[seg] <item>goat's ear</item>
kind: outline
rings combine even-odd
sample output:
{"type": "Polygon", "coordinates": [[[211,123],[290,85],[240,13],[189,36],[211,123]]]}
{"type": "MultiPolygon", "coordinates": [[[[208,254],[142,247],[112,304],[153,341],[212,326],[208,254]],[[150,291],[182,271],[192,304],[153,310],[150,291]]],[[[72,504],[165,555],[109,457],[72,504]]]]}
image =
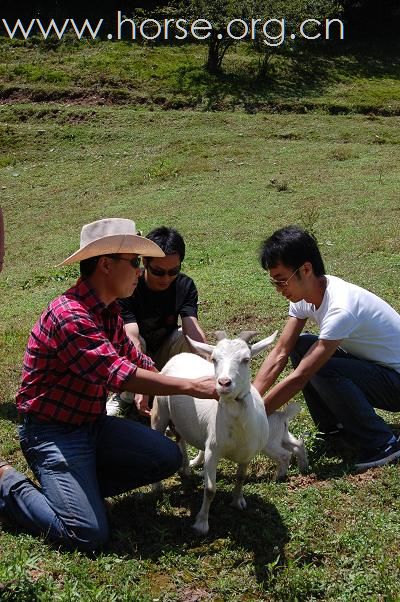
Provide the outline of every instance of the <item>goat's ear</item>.
{"type": "Polygon", "coordinates": [[[186,335],[186,339],[190,348],[192,352],[204,357],[209,360],[212,353],[214,349],[214,346],[208,344],[195,341],[186,335]]]}
{"type": "Polygon", "coordinates": [[[247,343],[249,343],[251,339],[258,335],[259,333],[256,331],[249,331],[245,330],[247,331],[243,331],[239,334],[237,338],[244,340],[247,343]]]}
{"type": "Polygon", "coordinates": [[[261,352],[272,343],[275,339],[278,333],[278,329],[270,337],[263,339],[260,341],[254,344],[250,347],[251,351],[251,357],[253,357],[261,352]]]}
{"type": "Polygon", "coordinates": [[[214,331],[214,333],[216,337],[217,341],[219,341],[228,338],[227,334],[225,331],[221,330],[216,330],[218,331],[214,331]]]}

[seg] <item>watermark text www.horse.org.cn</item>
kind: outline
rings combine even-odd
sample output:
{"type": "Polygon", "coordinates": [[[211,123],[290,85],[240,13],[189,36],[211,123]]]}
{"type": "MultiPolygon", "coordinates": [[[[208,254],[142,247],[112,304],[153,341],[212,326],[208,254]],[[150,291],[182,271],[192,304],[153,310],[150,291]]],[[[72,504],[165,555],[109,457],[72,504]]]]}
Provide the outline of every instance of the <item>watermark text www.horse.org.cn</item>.
{"type": "Polygon", "coordinates": [[[316,19],[312,18],[305,19],[296,25],[291,25],[290,32],[286,17],[264,19],[254,18],[248,20],[239,18],[232,19],[222,28],[216,29],[210,20],[203,18],[192,19],[180,18],[167,18],[163,19],[126,17],[122,12],[117,11],[114,31],[104,32],[105,20],[101,18],[95,23],[86,19],[78,24],[74,18],[67,18],[59,22],[51,19],[44,24],[38,17],[27,20],[16,19],[12,23],[2,17],[0,24],[0,33],[12,39],[21,37],[26,40],[34,35],[46,39],[51,36],[56,36],[60,41],[68,33],[75,35],[77,39],[88,39],[105,38],[109,40],[154,41],[160,40],[167,41],[205,41],[215,34],[219,40],[226,39],[235,41],[250,40],[259,40],[267,46],[276,47],[282,45],[285,41],[298,39],[309,40],[322,39],[326,40],[335,39],[344,40],[344,22],[337,18],[316,19]]]}

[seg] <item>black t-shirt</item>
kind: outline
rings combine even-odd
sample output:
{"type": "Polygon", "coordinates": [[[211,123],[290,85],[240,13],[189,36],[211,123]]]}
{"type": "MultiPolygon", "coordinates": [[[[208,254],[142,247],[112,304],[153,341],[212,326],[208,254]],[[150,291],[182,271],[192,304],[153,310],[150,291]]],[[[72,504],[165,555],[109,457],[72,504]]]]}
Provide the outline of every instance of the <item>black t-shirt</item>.
{"type": "Polygon", "coordinates": [[[156,352],[166,337],[170,335],[172,331],[178,327],[178,315],[182,318],[190,316],[197,318],[198,295],[196,287],[192,279],[181,272],[167,290],[155,292],[147,287],[143,274],[139,277],[137,286],[132,296],[119,300],[122,316],[125,324],[137,322],[140,334],[146,342],[147,347],[146,352],[151,354],[156,352]]]}

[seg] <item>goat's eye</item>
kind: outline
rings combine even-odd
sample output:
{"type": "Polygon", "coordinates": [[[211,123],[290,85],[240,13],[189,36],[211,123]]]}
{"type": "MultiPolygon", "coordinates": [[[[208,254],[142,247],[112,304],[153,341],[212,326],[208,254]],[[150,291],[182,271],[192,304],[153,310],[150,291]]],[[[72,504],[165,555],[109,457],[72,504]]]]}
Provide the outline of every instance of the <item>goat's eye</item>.
{"type": "Polygon", "coordinates": [[[250,362],[250,358],[248,357],[246,357],[242,359],[242,363],[248,364],[250,362]]]}

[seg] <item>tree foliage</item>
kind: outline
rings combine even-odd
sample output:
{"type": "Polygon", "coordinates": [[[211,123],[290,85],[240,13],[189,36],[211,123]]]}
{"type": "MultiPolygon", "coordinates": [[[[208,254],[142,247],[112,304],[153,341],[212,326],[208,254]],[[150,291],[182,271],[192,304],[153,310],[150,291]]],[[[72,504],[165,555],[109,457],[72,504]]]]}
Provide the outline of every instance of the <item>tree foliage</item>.
{"type": "Polygon", "coordinates": [[[259,0],[257,4],[258,14],[261,22],[258,26],[257,33],[252,43],[261,56],[259,74],[261,78],[267,75],[269,61],[274,54],[287,54],[294,51],[302,44],[309,43],[314,36],[325,36],[323,23],[325,19],[341,17],[342,6],[335,0],[259,0]],[[300,28],[304,23],[303,32],[309,39],[303,38],[300,28]],[[271,20],[270,27],[266,28],[262,24],[266,23],[271,20]]]}
{"type": "MultiPolygon", "coordinates": [[[[223,59],[228,49],[242,38],[253,44],[262,57],[260,64],[261,73],[265,73],[269,58],[273,52],[281,52],[284,46],[295,44],[289,34],[296,31],[296,38],[300,24],[306,19],[322,20],[331,16],[340,14],[341,7],[337,0],[189,0],[176,5],[181,14],[192,20],[200,17],[205,18],[213,24],[213,29],[210,36],[207,40],[208,46],[208,55],[206,63],[207,71],[216,74],[221,72],[223,59]],[[248,25],[248,33],[244,36],[246,27],[244,23],[248,25]],[[231,36],[226,31],[229,23],[231,36]]],[[[315,31],[316,23],[310,22],[307,26],[308,35],[315,31]]]]}
{"type": "MultiPolygon", "coordinates": [[[[235,39],[227,35],[226,30],[228,23],[236,19],[251,19],[253,10],[255,5],[255,0],[187,0],[189,1],[180,2],[177,6],[180,15],[193,21],[199,18],[203,18],[212,23],[213,28],[207,41],[208,47],[208,54],[205,66],[207,71],[213,74],[217,74],[221,72],[223,59],[228,49],[235,44],[235,39]]],[[[237,31],[238,27],[233,26],[232,31],[233,35],[239,35],[237,31]]]]}

